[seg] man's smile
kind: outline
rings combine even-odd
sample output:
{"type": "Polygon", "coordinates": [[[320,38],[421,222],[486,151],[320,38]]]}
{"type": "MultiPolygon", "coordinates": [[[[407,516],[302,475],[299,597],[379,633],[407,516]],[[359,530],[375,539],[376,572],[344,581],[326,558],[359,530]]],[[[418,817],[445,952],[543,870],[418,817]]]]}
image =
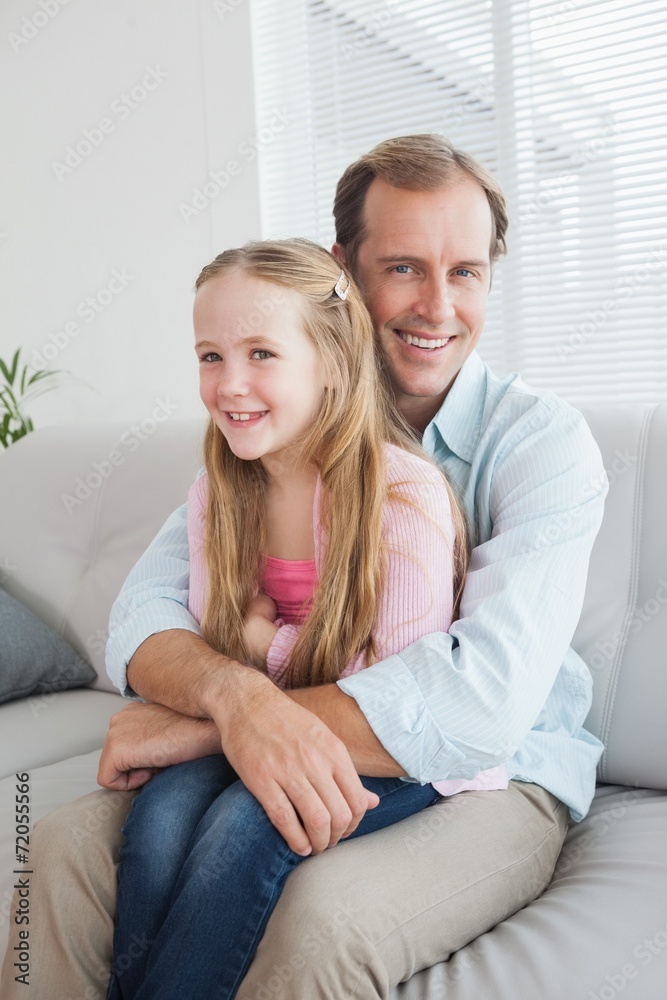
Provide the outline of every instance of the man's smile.
{"type": "Polygon", "coordinates": [[[416,333],[411,333],[398,329],[394,331],[402,342],[408,346],[416,348],[420,350],[432,352],[447,346],[454,338],[454,335],[444,338],[437,338],[420,336],[416,333]]]}

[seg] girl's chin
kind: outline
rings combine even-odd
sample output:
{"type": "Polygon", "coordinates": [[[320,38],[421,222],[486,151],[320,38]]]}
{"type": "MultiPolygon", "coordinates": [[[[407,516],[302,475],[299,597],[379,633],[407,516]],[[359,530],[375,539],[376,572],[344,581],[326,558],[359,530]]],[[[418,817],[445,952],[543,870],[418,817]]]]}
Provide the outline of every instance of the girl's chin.
{"type": "Polygon", "coordinates": [[[241,449],[230,448],[234,455],[241,460],[248,461],[253,461],[260,460],[263,454],[258,454],[252,451],[241,449]]]}

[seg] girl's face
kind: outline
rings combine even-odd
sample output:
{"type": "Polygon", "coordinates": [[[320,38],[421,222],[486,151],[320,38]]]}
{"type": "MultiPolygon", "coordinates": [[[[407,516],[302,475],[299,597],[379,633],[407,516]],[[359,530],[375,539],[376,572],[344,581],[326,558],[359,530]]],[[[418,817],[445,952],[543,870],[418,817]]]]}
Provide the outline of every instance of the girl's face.
{"type": "Polygon", "coordinates": [[[219,274],[207,280],[196,293],[194,307],[195,347],[199,361],[201,399],[235,455],[244,460],[261,459],[269,474],[278,475],[288,468],[289,448],[313,423],[322,399],[324,376],[319,354],[305,331],[300,294],[237,270],[219,274]]]}

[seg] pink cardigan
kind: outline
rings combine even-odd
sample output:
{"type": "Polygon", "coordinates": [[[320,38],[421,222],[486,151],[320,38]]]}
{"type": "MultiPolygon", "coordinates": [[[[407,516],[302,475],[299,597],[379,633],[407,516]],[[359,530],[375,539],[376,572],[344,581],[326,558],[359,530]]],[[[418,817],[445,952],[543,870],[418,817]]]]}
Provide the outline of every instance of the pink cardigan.
{"type": "MultiPolygon", "coordinates": [[[[452,551],[454,532],[448,494],[440,472],[428,461],[387,443],[386,450],[388,483],[400,485],[400,494],[412,503],[387,502],[383,510],[382,527],[387,556],[385,585],[378,609],[374,633],[378,661],[397,653],[424,635],[449,629],[452,618],[453,597],[452,576],[452,551]]],[[[190,583],[188,607],[194,618],[200,623],[204,609],[206,577],[204,551],[204,535],[208,477],[204,473],[192,486],[188,495],[188,532],[190,555],[190,583]]],[[[497,767],[481,772],[473,779],[449,779],[432,783],[442,795],[451,795],[463,790],[507,788],[506,768],[497,767]]],[[[299,632],[299,625],[282,624],[267,655],[267,672],[274,680],[289,656],[299,632]]],[[[318,478],[312,510],[316,569],[321,570],[327,539],[321,522],[322,484],[318,478]]],[[[365,651],[353,659],[341,673],[341,678],[367,667],[365,651]]]]}

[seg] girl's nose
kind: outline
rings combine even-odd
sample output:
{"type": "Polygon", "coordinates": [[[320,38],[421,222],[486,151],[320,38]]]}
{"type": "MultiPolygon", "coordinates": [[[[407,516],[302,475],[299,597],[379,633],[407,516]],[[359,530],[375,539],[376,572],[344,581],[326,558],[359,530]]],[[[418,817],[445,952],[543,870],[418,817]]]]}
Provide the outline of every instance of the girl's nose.
{"type": "Polygon", "coordinates": [[[218,397],[223,397],[230,398],[247,396],[249,392],[249,388],[247,379],[243,371],[237,366],[222,365],[223,369],[221,373],[218,385],[218,397]]]}

